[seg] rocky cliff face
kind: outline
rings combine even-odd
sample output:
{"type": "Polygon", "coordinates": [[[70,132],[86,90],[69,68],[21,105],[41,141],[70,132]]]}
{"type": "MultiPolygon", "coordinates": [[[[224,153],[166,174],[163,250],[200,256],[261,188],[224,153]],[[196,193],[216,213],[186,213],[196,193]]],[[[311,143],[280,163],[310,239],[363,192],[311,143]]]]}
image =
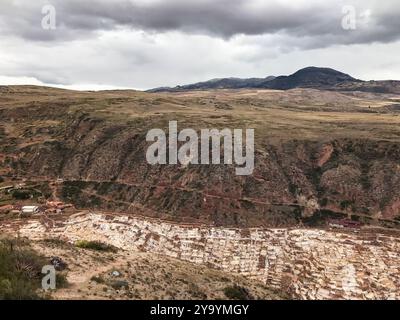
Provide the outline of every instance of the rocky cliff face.
{"type": "Polygon", "coordinates": [[[398,268],[400,261],[400,239],[397,233],[392,234],[295,229],[236,229],[209,227],[196,225],[178,225],[157,220],[128,216],[83,213],[73,216],[62,222],[46,223],[35,220],[16,225],[2,225],[3,230],[14,230],[22,236],[35,239],[46,237],[59,237],[73,241],[83,239],[104,241],[126,250],[140,250],[183,260],[198,264],[205,264],[213,268],[221,269],[261,280],[270,287],[289,294],[294,298],[307,299],[400,299],[400,275],[398,268]]]}
{"type": "Polygon", "coordinates": [[[327,219],[348,217],[363,223],[388,227],[400,227],[400,150],[398,118],[395,114],[374,114],[372,109],[381,110],[382,101],[393,101],[393,97],[354,94],[348,96],[316,91],[294,92],[255,92],[208,94],[198,97],[196,93],[180,96],[162,96],[140,93],[75,93],[39,91],[35,89],[20,89],[14,94],[12,89],[2,99],[0,127],[0,174],[9,179],[23,179],[50,183],[59,178],[64,180],[53,195],[75,204],[77,208],[89,208],[136,213],[178,221],[199,222],[224,226],[260,226],[279,227],[300,225],[317,226],[324,225],[327,219]],[[170,119],[181,121],[182,127],[202,128],[255,127],[256,141],[255,170],[251,176],[235,176],[234,166],[216,165],[174,165],[150,166],[145,159],[146,148],[145,135],[150,128],[165,127],[170,119]],[[339,101],[326,108],[320,106],[322,99],[339,101]],[[325,118],[340,119],[325,122],[325,118]],[[338,111],[348,106],[343,114],[338,111]]]}
{"type": "Polygon", "coordinates": [[[178,221],[197,221],[230,226],[291,226],[301,223],[309,225],[321,225],[329,217],[352,217],[367,224],[372,223],[396,227],[399,221],[400,187],[399,144],[394,142],[380,142],[357,139],[337,139],[325,142],[305,141],[299,140],[258,146],[253,176],[236,177],[233,166],[200,166],[196,165],[180,166],[171,165],[161,166],[150,166],[145,160],[146,145],[144,134],[126,127],[109,125],[89,119],[75,119],[62,139],[22,149],[14,166],[19,175],[37,176],[52,180],[61,177],[65,180],[58,194],[67,201],[72,201],[80,208],[93,208],[133,212],[144,206],[159,217],[172,218],[178,221]]]}

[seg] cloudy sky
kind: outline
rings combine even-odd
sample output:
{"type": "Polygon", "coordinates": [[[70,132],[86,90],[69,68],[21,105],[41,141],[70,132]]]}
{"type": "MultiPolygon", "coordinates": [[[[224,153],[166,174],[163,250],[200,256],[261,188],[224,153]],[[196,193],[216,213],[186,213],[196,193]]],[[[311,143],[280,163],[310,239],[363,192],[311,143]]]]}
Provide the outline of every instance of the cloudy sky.
{"type": "Polygon", "coordinates": [[[398,0],[177,0],[0,0],[0,84],[41,84],[80,89],[124,88],[146,89],[161,86],[172,86],[221,77],[264,77],[270,75],[290,74],[303,67],[314,65],[334,68],[361,79],[400,79],[400,4],[398,0]],[[55,8],[55,21],[51,14],[55,8]]]}

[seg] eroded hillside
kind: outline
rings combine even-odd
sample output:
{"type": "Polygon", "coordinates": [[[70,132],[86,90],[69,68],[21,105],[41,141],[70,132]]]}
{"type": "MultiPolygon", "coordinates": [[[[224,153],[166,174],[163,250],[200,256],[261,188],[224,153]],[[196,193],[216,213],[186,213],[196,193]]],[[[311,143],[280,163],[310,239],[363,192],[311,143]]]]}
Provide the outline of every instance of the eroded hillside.
{"type": "Polygon", "coordinates": [[[227,226],[290,226],[299,225],[324,226],[328,218],[348,217],[366,224],[388,227],[400,227],[400,175],[399,150],[400,138],[399,96],[354,92],[343,93],[303,89],[280,91],[265,90],[211,91],[157,94],[129,91],[79,92],[33,87],[1,87],[0,92],[0,174],[4,185],[12,181],[25,181],[39,183],[44,197],[61,199],[74,203],[77,208],[87,208],[136,213],[178,221],[197,222],[227,226]],[[148,145],[145,140],[146,131],[153,128],[166,128],[169,120],[178,120],[178,128],[254,128],[256,140],[255,170],[252,176],[235,176],[234,167],[221,165],[153,166],[146,163],[145,152],[148,145]]]}

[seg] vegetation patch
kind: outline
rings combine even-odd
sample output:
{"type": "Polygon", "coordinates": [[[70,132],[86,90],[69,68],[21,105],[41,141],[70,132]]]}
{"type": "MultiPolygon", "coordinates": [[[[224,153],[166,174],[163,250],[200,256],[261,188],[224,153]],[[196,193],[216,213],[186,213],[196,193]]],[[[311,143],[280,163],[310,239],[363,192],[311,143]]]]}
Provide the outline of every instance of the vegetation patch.
{"type": "Polygon", "coordinates": [[[75,241],[75,246],[79,248],[88,249],[98,251],[108,252],[112,252],[114,253],[118,251],[116,247],[111,245],[109,245],[99,241],[94,241],[80,240],[76,242],[75,241]]]}
{"type": "Polygon", "coordinates": [[[105,283],[105,281],[103,277],[99,276],[92,276],[90,280],[93,282],[97,282],[95,283],[101,284],[105,283]]]}
{"type": "Polygon", "coordinates": [[[54,248],[67,248],[71,246],[71,244],[66,241],[59,238],[46,238],[42,240],[40,240],[48,246],[54,248]]]}
{"type": "Polygon", "coordinates": [[[37,292],[41,287],[41,280],[43,275],[41,273],[42,267],[47,264],[46,259],[27,247],[24,243],[19,240],[7,239],[0,239],[0,300],[4,299],[11,300],[27,300],[40,299],[44,298],[37,292]]]}
{"type": "Polygon", "coordinates": [[[17,200],[27,200],[31,198],[32,198],[32,196],[30,192],[26,190],[13,190],[12,193],[12,197],[17,200]]]}
{"type": "Polygon", "coordinates": [[[127,281],[123,280],[112,280],[114,281],[110,281],[109,284],[114,290],[129,289],[129,283],[127,281]]]}
{"type": "Polygon", "coordinates": [[[246,288],[236,285],[232,285],[234,286],[229,286],[224,288],[224,293],[227,298],[237,300],[251,300],[253,299],[250,294],[248,290],[246,288]]]}
{"type": "Polygon", "coordinates": [[[81,185],[73,184],[67,184],[63,186],[62,191],[62,197],[67,200],[72,201],[79,197],[82,191],[82,187],[81,185]]]}
{"type": "Polygon", "coordinates": [[[70,284],[68,281],[65,273],[56,273],[56,285],[57,289],[66,288],[67,288],[71,285],[70,284]]]}

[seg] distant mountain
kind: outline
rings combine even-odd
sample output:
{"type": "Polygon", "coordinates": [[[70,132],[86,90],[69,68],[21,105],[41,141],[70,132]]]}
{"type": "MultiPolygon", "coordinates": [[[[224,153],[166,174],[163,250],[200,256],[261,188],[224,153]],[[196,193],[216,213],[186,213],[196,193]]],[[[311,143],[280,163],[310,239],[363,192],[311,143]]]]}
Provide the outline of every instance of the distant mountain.
{"type": "Polygon", "coordinates": [[[269,82],[262,83],[260,87],[265,88],[275,89],[282,90],[286,90],[300,87],[303,88],[331,88],[337,85],[348,82],[361,82],[363,81],[354,78],[347,74],[328,68],[307,67],[298,71],[291,75],[287,76],[280,76],[269,82]]]}
{"type": "Polygon", "coordinates": [[[390,80],[385,80],[377,81],[372,80],[372,81],[351,82],[347,82],[336,85],[334,89],[340,91],[357,91],[377,93],[400,94],[400,81],[390,80]]]}
{"type": "Polygon", "coordinates": [[[207,81],[187,85],[177,86],[173,88],[165,87],[148,90],[150,92],[175,92],[195,90],[230,89],[264,89],[287,90],[297,88],[312,88],[325,90],[346,91],[359,91],[379,93],[400,93],[400,81],[364,81],[354,78],[349,75],[330,68],[306,67],[288,76],[281,76],[275,77],[271,76],[264,78],[250,78],[246,79],[234,78],[226,78],[214,79],[207,81]]]}
{"type": "Polygon", "coordinates": [[[251,88],[255,88],[263,84],[276,78],[273,76],[269,76],[265,78],[248,78],[244,79],[240,78],[219,78],[187,85],[177,86],[172,88],[170,87],[162,87],[149,90],[149,92],[178,91],[198,90],[221,89],[232,89],[251,88]]]}

